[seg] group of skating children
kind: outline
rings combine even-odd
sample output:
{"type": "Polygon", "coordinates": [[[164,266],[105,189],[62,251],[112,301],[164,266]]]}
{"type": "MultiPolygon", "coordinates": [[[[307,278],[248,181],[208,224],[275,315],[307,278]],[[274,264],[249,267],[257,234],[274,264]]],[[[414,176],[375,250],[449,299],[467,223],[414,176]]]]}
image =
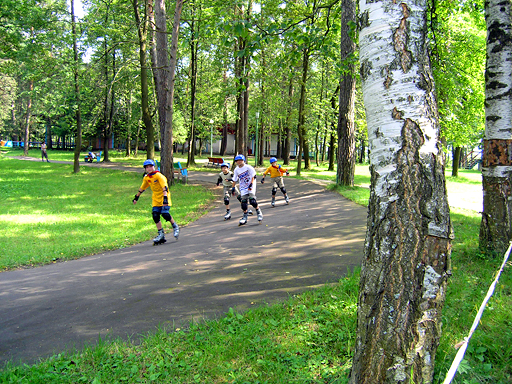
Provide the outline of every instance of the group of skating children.
{"type": "MultiPolygon", "coordinates": [[[[217,187],[222,183],[224,190],[224,203],[226,207],[226,213],[224,217],[227,220],[231,218],[231,213],[229,204],[230,200],[230,195],[236,196],[240,203],[243,211],[243,215],[238,224],[243,225],[247,223],[248,215],[253,213],[248,206],[248,202],[256,210],[259,223],[264,219],[256,199],[256,172],[253,167],[245,163],[245,158],[242,154],[235,157],[235,162],[237,166],[233,172],[229,170],[229,164],[225,163],[221,164],[221,171],[218,176],[217,187]],[[239,191],[236,186],[237,180],[239,184],[239,191]]],[[[271,165],[266,170],[260,183],[264,183],[266,174],[270,174],[273,183],[271,207],[275,207],[275,196],[278,188],[280,188],[285,198],[286,204],[290,202],[284,186],[283,177],[284,174],[289,175],[288,171],[277,164],[277,159],[273,156],[270,160],[271,165]]]]}
{"type": "MultiPolygon", "coordinates": [[[[237,166],[234,171],[230,171],[228,163],[221,163],[221,171],[218,176],[217,186],[222,185],[224,189],[224,202],[226,209],[225,220],[229,220],[231,216],[230,205],[230,196],[236,196],[241,204],[243,215],[238,224],[243,225],[247,223],[248,215],[252,213],[249,204],[256,210],[258,222],[262,223],[263,215],[256,199],[256,172],[254,168],[246,163],[244,155],[237,155],[234,160],[237,166]]],[[[149,159],[144,162],[145,175],[138,191],[133,200],[133,204],[137,204],[140,194],[150,187],[153,193],[152,198],[152,216],[158,230],[158,235],[153,240],[155,245],[167,242],[166,241],[160,217],[172,223],[174,237],[178,240],[179,232],[179,227],[170,214],[171,199],[166,177],[159,172],[154,161],[149,159]]],[[[264,171],[261,183],[264,183],[266,175],[270,174],[273,185],[271,207],[275,207],[275,198],[278,187],[284,195],[286,204],[290,204],[283,180],[283,175],[289,175],[288,171],[277,164],[277,159],[273,156],[270,160],[270,166],[264,171]]]]}

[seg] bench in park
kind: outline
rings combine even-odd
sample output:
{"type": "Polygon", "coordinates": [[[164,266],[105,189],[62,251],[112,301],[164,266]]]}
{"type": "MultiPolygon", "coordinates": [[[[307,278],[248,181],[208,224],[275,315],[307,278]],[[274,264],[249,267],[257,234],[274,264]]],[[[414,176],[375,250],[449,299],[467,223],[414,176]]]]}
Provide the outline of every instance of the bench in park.
{"type": "MultiPolygon", "coordinates": [[[[181,164],[181,162],[177,162],[173,164],[173,173],[177,176],[175,177],[179,180],[181,179],[182,183],[187,184],[188,180],[188,172],[187,168],[183,168],[181,164]]],[[[160,165],[161,167],[160,161],[156,160],[157,168],[159,172],[160,170],[160,165]]]]}
{"type": "Polygon", "coordinates": [[[222,158],[208,157],[208,161],[207,166],[211,165],[212,166],[220,166],[223,162],[224,164],[224,159],[222,158]]]}
{"type": "Polygon", "coordinates": [[[175,175],[177,172],[177,179],[179,180],[181,179],[184,184],[187,184],[188,180],[188,173],[187,168],[183,168],[180,162],[176,162],[178,163],[174,163],[173,168],[174,166],[174,171],[175,175]]]}

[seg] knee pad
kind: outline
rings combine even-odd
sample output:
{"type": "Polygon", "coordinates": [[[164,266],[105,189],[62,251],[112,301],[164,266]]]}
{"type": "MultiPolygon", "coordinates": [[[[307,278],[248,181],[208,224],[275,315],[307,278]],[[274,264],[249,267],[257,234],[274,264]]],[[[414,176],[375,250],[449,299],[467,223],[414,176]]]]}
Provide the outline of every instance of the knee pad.
{"type": "Polygon", "coordinates": [[[153,211],[152,214],[154,222],[156,223],[160,222],[160,213],[155,211],[153,211]]]}
{"type": "Polygon", "coordinates": [[[247,200],[246,198],[242,198],[241,201],[241,207],[243,211],[246,211],[248,207],[247,200]]]}
{"type": "Polygon", "coordinates": [[[277,189],[275,186],[272,190],[272,195],[275,196],[277,191],[277,189]]]}
{"type": "Polygon", "coordinates": [[[226,195],[224,198],[224,203],[225,205],[229,205],[230,200],[229,199],[226,195]]]}
{"type": "Polygon", "coordinates": [[[237,195],[237,198],[239,202],[242,202],[241,196],[239,195],[237,195]]]}
{"type": "Polygon", "coordinates": [[[171,221],[172,218],[169,212],[164,212],[163,214],[162,212],[162,216],[166,221],[170,222],[168,221],[171,221]]]}
{"type": "Polygon", "coordinates": [[[251,197],[249,200],[250,203],[255,209],[258,205],[256,199],[251,197]]]}
{"type": "Polygon", "coordinates": [[[286,190],[285,187],[281,187],[280,189],[283,194],[286,194],[286,190]]]}

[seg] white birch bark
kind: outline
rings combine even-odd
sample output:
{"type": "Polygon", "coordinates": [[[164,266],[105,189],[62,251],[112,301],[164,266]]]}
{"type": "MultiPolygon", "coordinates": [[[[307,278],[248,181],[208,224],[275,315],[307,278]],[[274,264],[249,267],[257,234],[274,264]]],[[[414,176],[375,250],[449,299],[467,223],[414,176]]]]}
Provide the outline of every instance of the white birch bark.
{"type": "Polygon", "coordinates": [[[482,174],[483,178],[483,200],[484,206],[480,234],[480,247],[486,251],[503,253],[507,250],[512,234],[512,99],[512,11],[510,1],[488,0],[485,5],[485,13],[487,29],[487,48],[486,81],[485,93],[486,97],[485,109],[486,117],[482,174]]]}
{"type": "Polygon", "coordinates": [[[380,1],[360,0],[362,28],[360,34],[360,51],[361,73],[368,128],[372,180],[365,251],[361,275],[358,310],[358,333],[350,383],[427,383],[432,380],[435,352],[439,341],[441,322],[441,309],[444,301],[446,280],[449,273],[451,227],[445,186],[443,157],[440,152],[438,116],[426,39],[426,0],[416,0],[397,2],[388,0],[380,1]]]}

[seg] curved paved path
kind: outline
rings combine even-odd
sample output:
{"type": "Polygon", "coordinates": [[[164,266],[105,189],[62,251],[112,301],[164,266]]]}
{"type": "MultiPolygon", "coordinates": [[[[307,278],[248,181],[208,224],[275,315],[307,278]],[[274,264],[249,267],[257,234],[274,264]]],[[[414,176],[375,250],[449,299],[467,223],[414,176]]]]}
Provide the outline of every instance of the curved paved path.
{"type": "MultiPolygon", "coordinates": [[[[191,319],[214,318],[223,314],[231,307],[241,310],[285,298],[291,294],[337,281],[350,268],[360,265],[366,226],[366,208],[357,205],[315,183],[287,178],[285,182],[291,198],[290,205],[285,205],[282,196],[278,195],[276,208],[269,208],[271,185],[258,183],[257,195],[264,215],[263,224],[258,224],[255,216],[250,216],[247,226],[238,227],[240,212],[238,204],[232,204],[233,219],[223,221],[224,208],[221,196],[215,201],[215,208],[197,221],[182,228],[178,242],[169,235],[167,244],[156,246],[147,241],[132,247],[32,269],[18,270],[0,273],[0,363],[7,361],[34,363],[38,359],[75,347],[80,348],[87,344],[95,344],[100,336],[136,337],[160,326],[172,328],[187,325],[191,319]]],[[[189,176],[192,183],[216,181],[215,173],[196,173],[189,176]]]]}

